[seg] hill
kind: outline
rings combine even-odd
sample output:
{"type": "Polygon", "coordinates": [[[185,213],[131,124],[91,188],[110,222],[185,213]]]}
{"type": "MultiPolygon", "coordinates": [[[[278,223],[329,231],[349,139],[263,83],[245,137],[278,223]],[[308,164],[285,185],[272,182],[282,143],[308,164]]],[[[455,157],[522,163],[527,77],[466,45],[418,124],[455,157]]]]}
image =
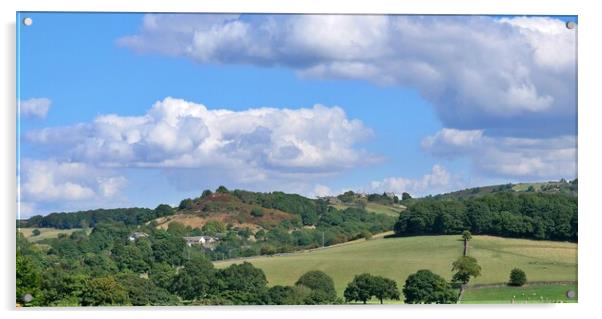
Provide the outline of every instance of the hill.
{"type": "Polygon", "coordinates": [[[175,214],[155,219],[157,226],[163,228],[167,228],[170,223],[176,222],[194,228],[202,228],[208,221],[217,221],[237,227],[242,228],[248,228],[255,231],[262,229],[270,229],[275,227],[285,221],[292,223],[298,222],[299,218],[296,214],[281,211],[281,210],[270,208],[265,208],[257,204],[245,203],[238,197],[229,193],[211,193],[189,202],[185,200],[183,204],[177,209],[175,214]]]}
{"type": "Polygon", "coordinates": [[[566,195],[577,196],[578,192],[578,180],[568,181],[563,179],[559,181],[540,182],[530,183],[504,184],[478,187],[470,188],[443,194],[435,195],[434,198],[450,198],[461,199],[472,198],[490,194],[503,192],[518,193],[533,193],[556,194],[562,194],[566,195]]]}
{"type": "MultiPolygon", "coordinates": [[[[420,269],[428,269],[449,279],[452,275],[451,264],[462,252],[462,243],[457,235],[450,236],[426,236],[399,238],[389,238],[361,241],[334,247],[273,257],[262,257],[216,262],[216,267],[223,268],[231,264],[247,261],[264,271],[270,285],[291,285],[305,272],[311,270],[322,270],[333,278],[337,292],[341,296],[348,282],[352,280],[354,275],[366,272],[393,278],[401,288],[408,275],[420,269]]],[[[488,236],[474,236],[470,243],[469,254],[477,259],[482,267],[482,276],[475,279],[471,284],[482,284],[507,282],[510,270],[517,266],[525,271],[530,281],[577,281],[577,245],[573,243],[511,239],[488,236]]]]}

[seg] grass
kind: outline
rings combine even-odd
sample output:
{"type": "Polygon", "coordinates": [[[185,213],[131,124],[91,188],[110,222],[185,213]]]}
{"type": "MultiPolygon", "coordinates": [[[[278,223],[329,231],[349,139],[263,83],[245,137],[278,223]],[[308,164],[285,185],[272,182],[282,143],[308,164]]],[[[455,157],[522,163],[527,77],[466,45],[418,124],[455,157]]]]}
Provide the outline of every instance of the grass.
{"type": "Polygon", "coordinates": [[[479,304],[483,303],[512,303],[513,299],[515,303],[557,303],[555,302],[572,303],[577,302],[577,284],[546,284],[544,285],[529,285],[522,287],[513,287],[505,286],[501,287],[473,288],[466,289],[461,303],[479,304]],[[575,291],[575,297],[569,299],[566,293],[570,290],[575,291]]]}
{"type": "MultiPolygon", "coordinates": [[[[347,284],[355,275],[365,272],[394,279],[401,289],[407,276],[421,269],[429,269],[447,279],[452,278],[451,263],[462,254],[462,242],[459,235],[449,236],[426,236],[399,238],[376,239],[312,251],[272,257],[261,257],[215,262],[216,267],[222,268],[234,263],[240,263],[247,260],[265,272],[270,285],[293,285],[302,274],[310,270],[322,270],[333,278],[337,292],[341,297],[347,284]]],[[[511,239],[488,236],[474,236],[470,243],[469,254],[477,259],[482,268],[482,275],[471,282],[471,284],[485,284],[507,282],[511,268],[519,267],[524,270],[531,281],[577,281],[577,245],[573,243],[511,239]]]]}
{"type": "Polygon", "coordinates": [[[82,229],[76,228],[78,229],[66,229],[46,228],[19,228],[18,231],[22,233],[26,239],[32,242],[36,242],[44,240],[44,239],[57,238],[59,233],[63,233],[69,235],[74,232],[82,229]],[[37,229],[40,231],[40,235],[36,236],[33,236],[33,229],[37,229]]]}
{"type": "MultiPolygon", "coordinates": [[[[400,212],[404,210],[404,208],[398,208],[390,206],[377,203],[370,202],[365,206],[366,211],[378,214],[381,214],[393,217],[399,217],[400,212]]],[[[351,207],[357,207],[357,206],[341,203],[339,204],[330,204],[335,208],[341,210],[351,207]]]]}

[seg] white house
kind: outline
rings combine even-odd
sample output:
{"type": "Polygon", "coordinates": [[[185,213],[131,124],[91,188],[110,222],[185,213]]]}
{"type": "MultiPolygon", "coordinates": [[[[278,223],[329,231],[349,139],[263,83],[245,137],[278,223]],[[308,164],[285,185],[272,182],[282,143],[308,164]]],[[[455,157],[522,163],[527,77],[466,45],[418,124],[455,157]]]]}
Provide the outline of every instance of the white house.
{"type": "Polygon", "coordinates": [[[184,241],[185,240],[187,245],[190,247],[194,245],[199,245],[205,247],[207,247],[212,244],[216,242],[217,242],[217,238],[216,238],[209,236],[193,236],[189,237],[184,237],[184,241]]]}
{"type": "Polygon", "coordinates": [[[131,241],[135,241],[140,238],[146,237],[150,236],[149,235],[143,232],[134,232],[127,238],[131,241]]]}

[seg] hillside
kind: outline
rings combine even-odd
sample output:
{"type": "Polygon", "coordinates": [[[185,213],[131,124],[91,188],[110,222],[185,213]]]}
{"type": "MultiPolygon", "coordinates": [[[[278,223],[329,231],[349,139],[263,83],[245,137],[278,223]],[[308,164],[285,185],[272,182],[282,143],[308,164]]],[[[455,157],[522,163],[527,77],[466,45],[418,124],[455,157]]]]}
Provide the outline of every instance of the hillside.
{"type": "MultiPolygon", "coordinates": [[[[451,264],[462,252],[462,242],[456,234],[446,236],[429,236],[376,239],[311,251],[271,257],[262,257],[216,262],[216,267],[223,268],[231,264],[247,261],[264,271],[268,279],[269,285],[292,285],[299,276],[308,270],[322,270],[333,278],[337,292],[341,297],[347,283],[357,274],[365,272],[394,279],[401,288],[408,275],[420,269],[428,269],[447,278],[452,278],[451,264]]],[[[470,243],[469,254],[477,259],[482,267],[482,276],[476,278],[471,284],[502,283],[507,281],[510,270],[515,267],[523,269],[527,274],[530,281],[577,281],[577,245],[572,243],[515,239],[487,236],[474,236],[470,243]]]]}
{"type": "Polygon", "coordinates": [[[508,184],[504,184],[478,187],[471,188],[433,196],[436,198],[449,198],[462,199],[482,196],[489,194],[502,192],[521,193],[533,193],[556,194],[562,194],[566,195],[577,196],[578,192],[578,180],[576,179],[572,181],[564,181],[566,180],[544,182],[508,184]]]}
{"type": "Polygon", "coordinates": [[[262,207],[256,204],[243,203],[239,198],[229,193],[212,193],[212,194],[196,199],[182,205],[181,208],[177,209],[175,214],[155,219],[157,226],[163,228],[167,228],[170,223],[176,222],[192,228],[202,228],[208,221],[217,221],[237,227],[244,228],[248,228],[254,231],[261,229],[270,229],[275,227],[285,221],[293,222],[299,219],[297,215],[276,209],[262,207]]]}

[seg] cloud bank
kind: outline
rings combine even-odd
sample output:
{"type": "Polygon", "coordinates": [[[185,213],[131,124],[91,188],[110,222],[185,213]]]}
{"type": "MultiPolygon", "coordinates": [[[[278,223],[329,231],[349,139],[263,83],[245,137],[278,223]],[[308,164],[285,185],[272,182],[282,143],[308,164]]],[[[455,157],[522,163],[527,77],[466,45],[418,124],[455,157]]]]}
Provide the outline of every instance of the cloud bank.
{"type": "Polygon", "coordinates": [[[105,167],[199,168],[208,167],[231,167],[243,172],[256,172],[258,179],[270,171],[294,173],[316,173],[343,170],[375,159],[357,147],[358,143],[372,136],[372,131],[356,119],[348,119],[342,108],[316,105],[310,108],[293,109],[257,108],[238,112],[224,109],[209,110],[206,106],[179,99],[166,98],[154,104],[146,114],[139,116],[100,115],[91,122],[62,127],[55,127],[32,131],[26,134],[26,140],[32,143],[51,146],[61,145],[59,154],[72,161],[93,163],[105,167]]]}
{"type": "Polygon", "coordinates": [[[383,85],[395,85],[415,87],[433,104],[444,127],[467,130],[482,129],[488,135],[536,137],[575,134],[576,122],[565,120],[576,116],[576,31],[567,29],[562,21],[543,17],[527,17],[496,19],[489,17],[409,16],[332,15],[255,15],[241,16],[200,14],[196,15],[146,15],[139,34],[124,37],[118,40],[119,44],[139,52],[153,52],[189,58],[199,63],[224,64],[245,64],[263,67],[289,67],[303,77],[316,78],[360,79],[383,85]]]}

